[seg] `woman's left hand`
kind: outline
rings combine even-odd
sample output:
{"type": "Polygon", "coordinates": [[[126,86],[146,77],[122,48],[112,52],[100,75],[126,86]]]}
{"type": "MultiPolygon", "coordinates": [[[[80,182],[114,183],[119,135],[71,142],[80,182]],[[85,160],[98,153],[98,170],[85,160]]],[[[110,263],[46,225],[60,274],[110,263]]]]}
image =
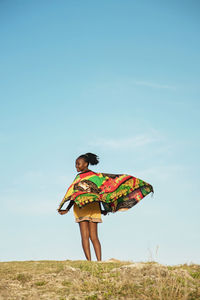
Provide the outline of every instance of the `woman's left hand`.
{"type": "Polygon", "coordinates": [[[69,210],[68,209],[64,210],[57,209],[57,210],[60,215],[64,215],[64,214],[68,213],[69,210]]]}

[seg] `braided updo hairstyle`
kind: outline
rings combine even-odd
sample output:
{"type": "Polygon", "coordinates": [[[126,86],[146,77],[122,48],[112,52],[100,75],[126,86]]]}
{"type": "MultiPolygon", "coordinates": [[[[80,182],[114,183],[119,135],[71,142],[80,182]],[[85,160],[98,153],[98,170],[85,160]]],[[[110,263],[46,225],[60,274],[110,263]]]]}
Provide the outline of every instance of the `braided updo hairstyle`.
{"type": "Polygon", "coordinates": [[[81,155],[77,158],[81,158],[84,159],[87,163],[91,165],[95,165],[99,163],[99,159],[98,156],[92,153],[88,153],[81,155]]]}

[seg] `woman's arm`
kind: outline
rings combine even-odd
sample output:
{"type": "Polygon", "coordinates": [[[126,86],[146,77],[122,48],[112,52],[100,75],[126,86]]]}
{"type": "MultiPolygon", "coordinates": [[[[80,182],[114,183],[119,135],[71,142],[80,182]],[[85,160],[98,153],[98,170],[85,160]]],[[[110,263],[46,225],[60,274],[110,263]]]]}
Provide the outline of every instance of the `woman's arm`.
{"type": "Polygon", "coordinates": [[[74,205],[74,201],[72,199],[66,209],[69,211],[72,206],[74,205]]]}
{"type": "Polygon", "coordinates": [[[65,210],[61,210],[61,208],[58,208],[59,215],[60,213],[62,215],[67,213],[68,211],[69,213],[70,208],[74,205],[74,201],[72,199],[69,204],[65,210]]]}
{"type": "Polygon", "coordinates": [[[107,215],[107,211],[106,210],[102,210],[101,207],[101,202],[99,202],[99,203],[101,214],[106,215],[107,215]]]}

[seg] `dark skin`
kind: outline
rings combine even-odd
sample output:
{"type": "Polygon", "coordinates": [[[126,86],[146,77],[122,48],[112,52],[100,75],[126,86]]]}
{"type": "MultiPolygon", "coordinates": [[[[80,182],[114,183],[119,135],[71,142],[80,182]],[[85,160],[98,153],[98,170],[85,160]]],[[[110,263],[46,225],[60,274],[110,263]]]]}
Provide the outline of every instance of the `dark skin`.
{"type": "MultiPolygon", "coordinates": [[[[86,259],[90,261],[91,261],[91,256],[89,239],[92,243],[95,251],[96,257],[98,261],[101,261],[101,245],[98,238],[97,224],[99,223],[86,221],[81,221],[80,223],[79,221],[80,234],[81,232],[82,245],[86,259]]],[[[88,168],[88,162],[87,162],[82,158],[77,158],[76,161],[75,165],[77,170],[77,172],[83,172],[90,171],[88,168]]],[[[74,201],[70,201],[70,202],[66,209],[64,210],[58,209],[58,213],[62,215],[63,215],[69,212],[70,208],[74,205],[74,201]]],[[[101,210],[101,213],[105,215],[107,214],[107,212],[101,210]]]]}

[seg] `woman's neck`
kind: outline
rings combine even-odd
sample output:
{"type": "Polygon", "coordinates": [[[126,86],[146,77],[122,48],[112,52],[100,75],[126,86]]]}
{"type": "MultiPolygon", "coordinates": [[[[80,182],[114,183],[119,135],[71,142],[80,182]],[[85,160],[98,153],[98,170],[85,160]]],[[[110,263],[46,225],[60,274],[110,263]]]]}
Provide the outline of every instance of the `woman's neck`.
{"type": "Polygon", "coordinates": [[[85,169],[79,173],[82,173],[90,171],[87,167],[86,169],[85,169]]]}

